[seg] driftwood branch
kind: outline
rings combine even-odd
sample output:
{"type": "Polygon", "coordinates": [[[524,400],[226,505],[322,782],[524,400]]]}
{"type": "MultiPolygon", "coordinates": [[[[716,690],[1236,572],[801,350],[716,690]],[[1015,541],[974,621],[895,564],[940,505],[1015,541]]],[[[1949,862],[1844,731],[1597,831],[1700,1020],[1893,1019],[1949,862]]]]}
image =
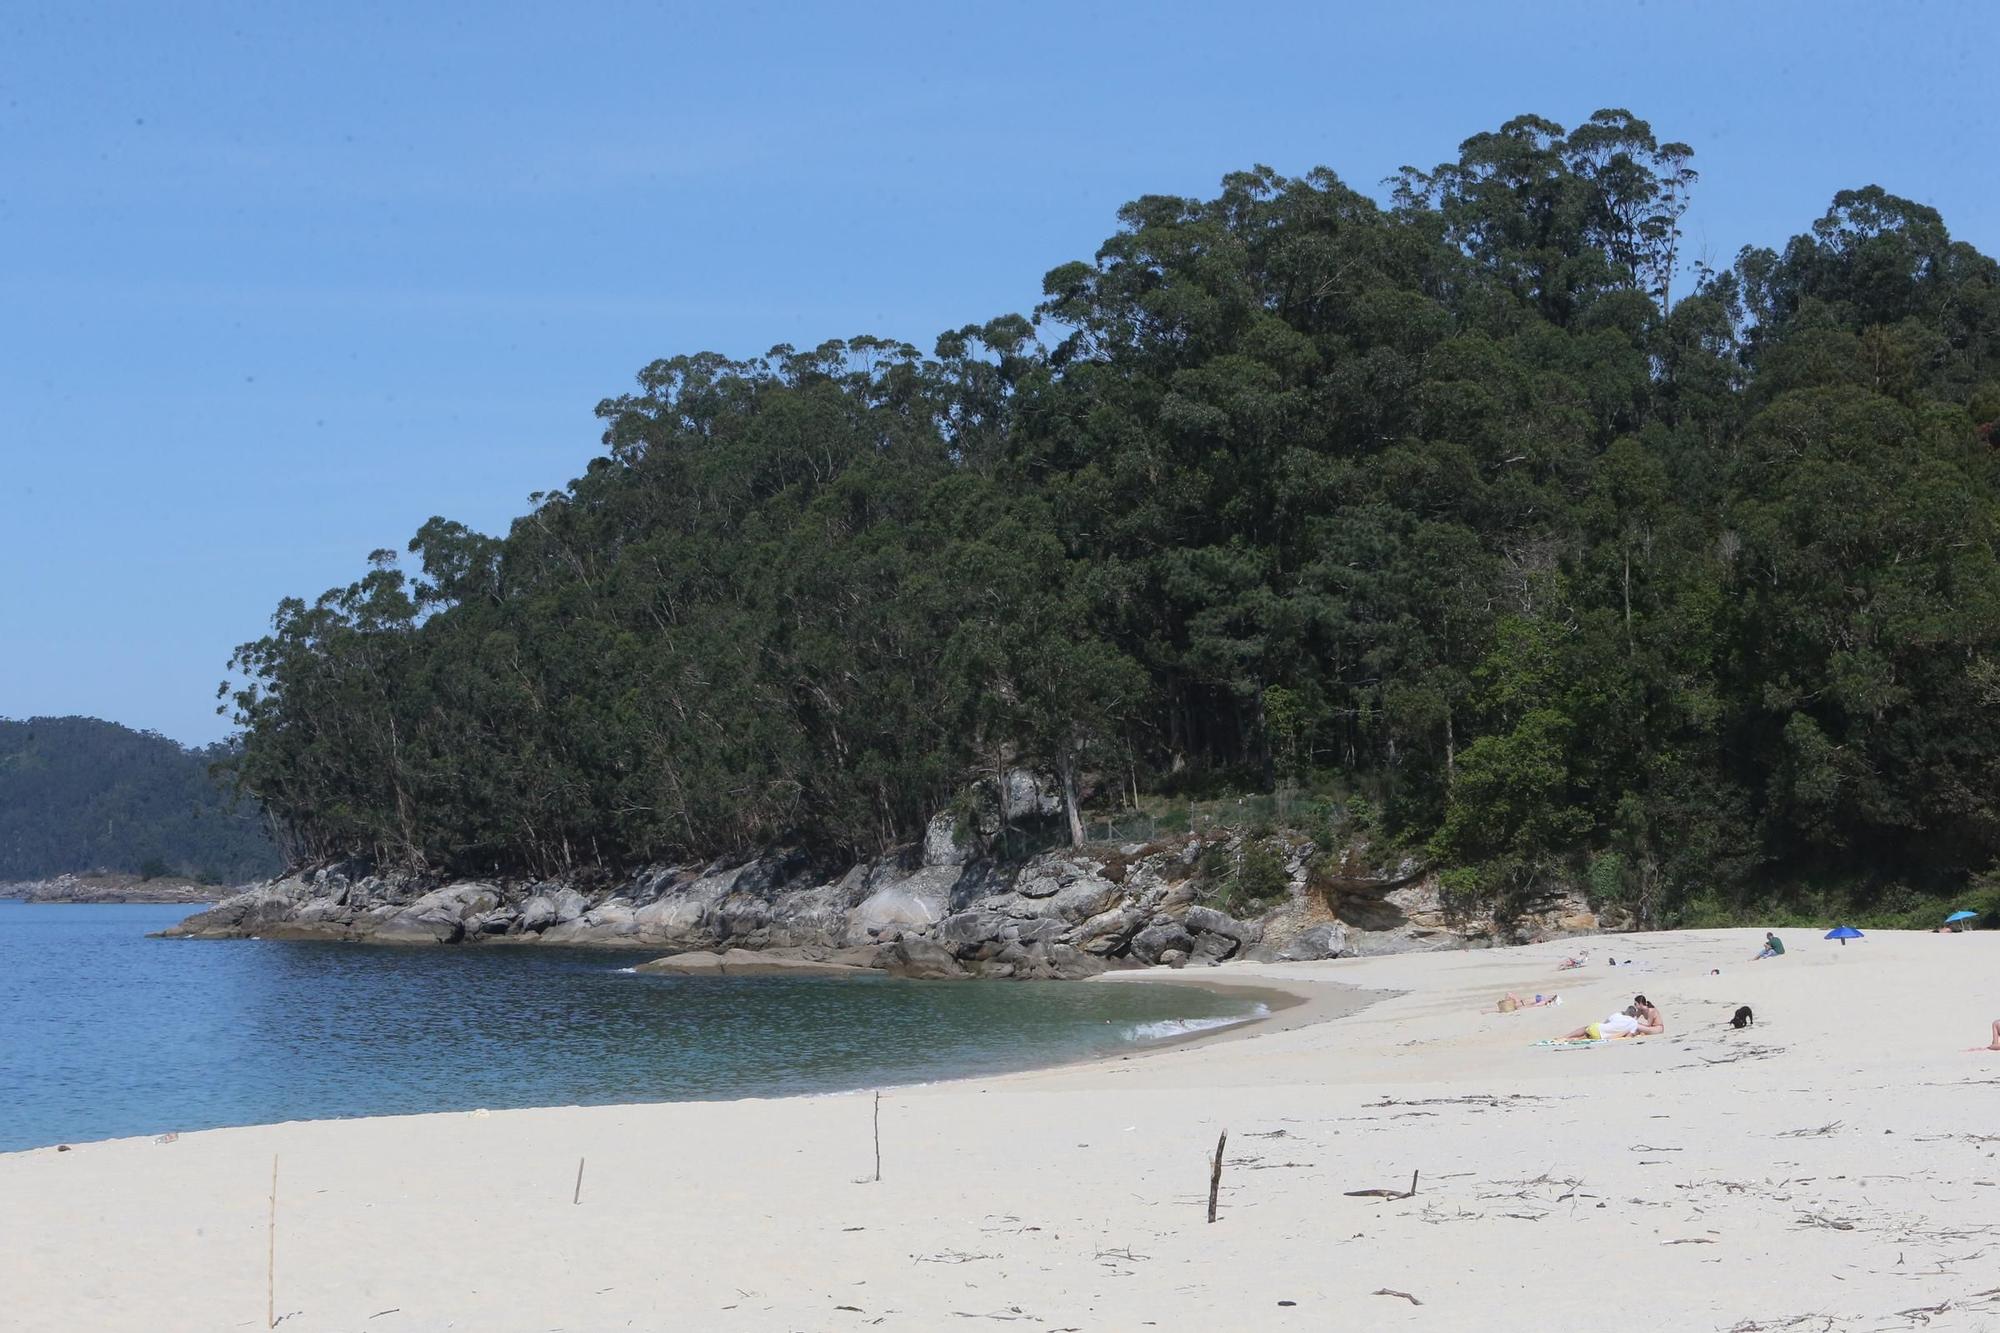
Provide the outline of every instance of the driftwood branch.
{"type": "Polygon", "coordinates": [[[1220,1134],[1212,1162],[1209,1186],[1207,1220],[1211,1224],[1216,1221],[1220,1179],[1228,1130],[1224,1129],[1220,1134]]]}
{"type": "Polygon", "coordinates": [[[267,1258],[267,1329],[275,1328],[275,1247],[277,1216],[278,1155],[274,1153],[269,1203],[268,1247],[267,1258]]]}
{"type": "Polygon", "coordinates": [[[580,1204],[580,1196],[581,1182],[584,1174],[585,1158],[580,1156],[578,1169],[573,1196],[573,1205],[580,1204]]]}
{"type": "Polygon", "coordinates": [[[1420,1170],[1413,1170],[1412,1180],[1408,1191],[1380,1188],[1356,1190],[1344,1192],[1346,1197],[1369,1197],[1389,1201],[1406,1200],[1417,1195],[1420,1170]]]}
{"type": "Polygon", "coordinates": [[[1385,1288],[1375,1290],[1374,1295],[1396,1297],[1408,1300],[1414,1306],[1420,1306],[1424,1303],[1415,1296],[1407,1292],[1385,1288]]]}

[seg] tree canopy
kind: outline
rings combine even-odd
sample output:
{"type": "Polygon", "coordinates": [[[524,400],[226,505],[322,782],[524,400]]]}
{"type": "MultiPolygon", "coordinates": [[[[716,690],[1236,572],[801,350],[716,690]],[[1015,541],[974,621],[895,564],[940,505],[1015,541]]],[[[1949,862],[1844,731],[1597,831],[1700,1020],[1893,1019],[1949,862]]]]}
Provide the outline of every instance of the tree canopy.
{"type": "Polygon", "coordinates": [[[740,361],[708,352],[654,362],[632,392],[600,403],[604,452],[495,538],[438,517],[347,587],[280,605],[271,634],[237,653],[243,777],[306,859],[356,854],[439,869],[557,868],[711,855],[784,841],[861,853],[909,839],[973,777],[1017,761],[1041,766],[1077,795],[1332,778],[1371,796],[1382,832],[1423,849],[1465,892],[1504,898],[1567,874],[1665,921],[1691,898],[1830,874],[1866,884],[1953,885],[2000,854],[2000,599],[1993,420],[2000,415],[2000,272],[1927,208],[1872,186],[1838,194],[1825,216],[1777,249],[1746,248],[1727,271],[1682,264],[1679,224],[1697,181],[1692,152],[1623,110],[1604,110],[1573,130],[1531,115],[1465,140],[1455,161],[1401,172],[1381,202],[1322,169],[1291,178],[1261,167],[1227,176],[1212,199],[1148,196],[1128,204],[1096,257],[1053,268],[1036,309],[943,334],[931,352],[867,336],[740,361]]]}

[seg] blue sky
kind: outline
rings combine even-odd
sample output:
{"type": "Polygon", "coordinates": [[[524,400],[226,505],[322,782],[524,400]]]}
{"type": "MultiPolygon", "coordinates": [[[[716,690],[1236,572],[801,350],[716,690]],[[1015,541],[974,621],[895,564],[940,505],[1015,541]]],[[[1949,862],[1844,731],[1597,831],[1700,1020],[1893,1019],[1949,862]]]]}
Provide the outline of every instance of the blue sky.
{"type": "Polygon", "coordinates": [[[1323,163],[1367,190],[1404,163],[1435,165],[1468,135],[1526,110],[1572,125],[1600,106],[1624,106],[1695,148],[1702,179],[1688,222],[1687,254],[1724,264],[1742,243],[1782,243],[1846,187],[1874,182],[1939,208],[1957,236],[2000,254],[1999,112],[1992,84],[2000,4],[1919,4],[1268,4],[714,4],[480,5],[88,4],[12,0],[0,21],[0,716],[89,712],[198,743],[226,733],[212,696],[232,645],[262,633],[277,599],[351,581],[371,548],[402,545],[435,512],[498,531],[531,493],[576,476],[598,445],[592,408],[651,358],[707,348],[740,355],[870,331],[929,346],[937,331],[1033,305],[1046,269],[1095,252],[1121,203],[1143,192],[1208,192],[1225,171],[1261,162],[1293,174],[1323,163]]]}

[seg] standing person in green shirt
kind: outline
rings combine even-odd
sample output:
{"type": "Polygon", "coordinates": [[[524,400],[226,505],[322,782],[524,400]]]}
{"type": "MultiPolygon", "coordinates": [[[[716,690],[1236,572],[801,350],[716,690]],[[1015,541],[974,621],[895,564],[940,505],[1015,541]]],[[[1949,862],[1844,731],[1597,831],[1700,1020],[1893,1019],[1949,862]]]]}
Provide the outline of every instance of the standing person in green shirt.
{"type": "Polygon", "coordinates": [[[1754,957],[1752,961],[1783,955],[1786,949],[1783,944],[1772,932],[1767,932],[1764,946],[1761,952],[1754,957]]]}

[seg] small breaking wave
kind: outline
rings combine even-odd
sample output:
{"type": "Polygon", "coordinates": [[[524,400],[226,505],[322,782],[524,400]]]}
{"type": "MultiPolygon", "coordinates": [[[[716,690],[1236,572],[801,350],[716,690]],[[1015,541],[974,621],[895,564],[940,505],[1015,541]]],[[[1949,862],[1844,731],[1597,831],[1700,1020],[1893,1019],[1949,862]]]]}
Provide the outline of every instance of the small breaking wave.
{"type": "Polygon", "coordinates": [[[1127,1040],[1138,1042],[1169,1040],[1205,1031],[1240,1025],[1268,1015],[1271,1010],[1260,1002],[1249,1012],[1241,1015],[1159,1020],[1134,1024],[1125,1029],[1123,1035],[1127,1040]]]}

